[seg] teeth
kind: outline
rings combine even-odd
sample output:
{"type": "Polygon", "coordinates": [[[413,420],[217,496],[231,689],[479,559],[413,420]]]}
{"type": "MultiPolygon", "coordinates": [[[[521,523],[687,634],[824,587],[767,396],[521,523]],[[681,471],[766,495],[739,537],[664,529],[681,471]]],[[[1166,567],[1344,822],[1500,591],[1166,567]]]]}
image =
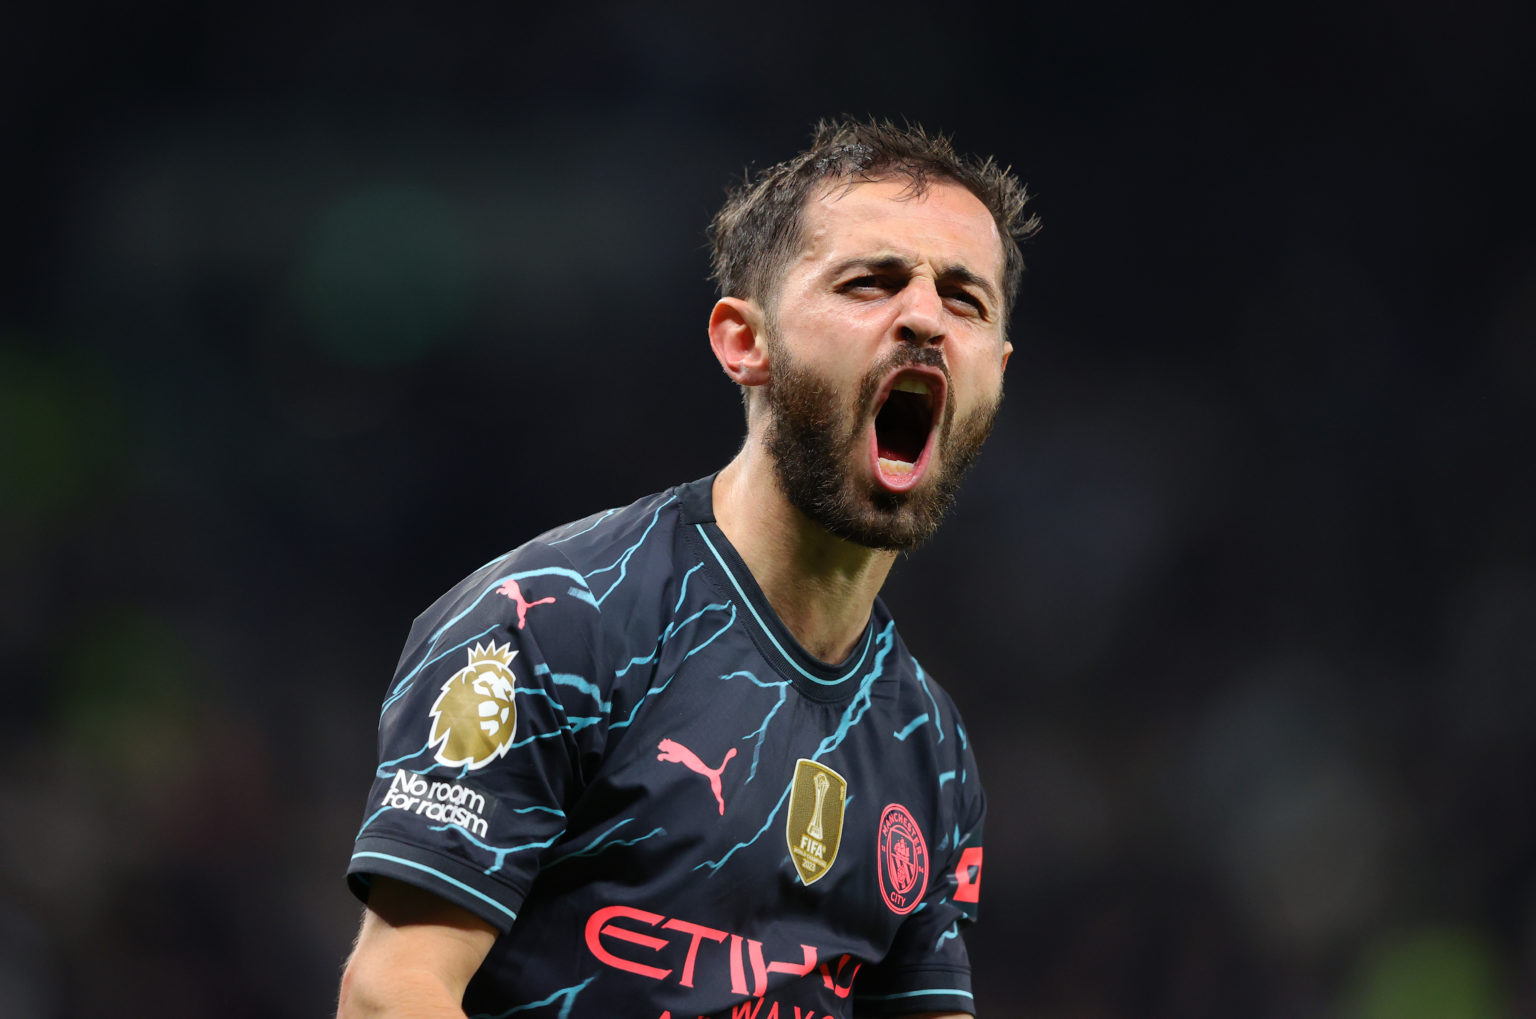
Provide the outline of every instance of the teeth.
{"type": "Polygon", "coordinates": [[[919,394],[925,396],[931,396],[931,391],[928,381],[919,377],[908,376],[898,379],[894,385],[892,390],[919,394]]]}
{"type": "Polygon", "coordinates": [[[915,464],[904,461],[896,460],[880,457],[878,461],[880,468],[887,473],[904,475],[912,473],[915,464]]]}

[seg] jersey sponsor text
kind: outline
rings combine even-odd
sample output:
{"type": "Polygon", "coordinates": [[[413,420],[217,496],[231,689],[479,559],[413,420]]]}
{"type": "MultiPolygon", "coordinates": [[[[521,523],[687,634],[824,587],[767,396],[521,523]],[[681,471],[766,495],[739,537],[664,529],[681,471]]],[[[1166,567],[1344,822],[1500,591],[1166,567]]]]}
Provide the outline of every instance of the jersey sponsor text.
{"type": "Polygon", "coordinates": [[[716,987],[728,981],[731,993],[761,999],[767,990],[770,973],[806,976],[819,969],[824,987],[843,999],[852,992],[854,977],[861,964],[844,954],[835,963],[819,962],[816,946],[798,944],[799,960],[768,961],[763,942],[746,936],[629,906],[613,905],[594,910],[585,927],[586,946],[596,959],[608,966],[659,981],[674,980],[683,987],[694,988],[701,959],[713,975],[706,978],[716,987]],[[687,949],[679,969],[675,951],[661,954],[686,939],[687,949]],[[676,931],[679,937],[657,936],[636,927],[654,931],[676,931]],[[637,946],[652,956],[620,948],[620,943],[637,946]],[[721,947],[700,951],[705,942],[721,947]],[[663,967],[651,963],[668,961],[674,965],[663,967]],[[747,977],[749,968],[752,980],[749,988],[747,977]]]}

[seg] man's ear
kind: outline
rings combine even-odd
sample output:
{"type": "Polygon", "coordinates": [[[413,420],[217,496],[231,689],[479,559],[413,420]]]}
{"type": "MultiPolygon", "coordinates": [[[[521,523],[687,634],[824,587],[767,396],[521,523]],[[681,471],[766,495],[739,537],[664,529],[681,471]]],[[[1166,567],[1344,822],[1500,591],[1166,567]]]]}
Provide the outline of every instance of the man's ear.
{"type": "Polygon", "coordinates": [[[1001,368],[1005,371],[1010,357],[1013,351],[1013,344],[1006,340],[1003,342],[1001,368]]]}
{"type": "Polygon", "coordinates": [[[714,305],[709,323],[710,346],[726,374],[739,385],[752,387],[766,384],[769,379],[769,362],[762,310],[755,301],[725,296],[714,305]]]}

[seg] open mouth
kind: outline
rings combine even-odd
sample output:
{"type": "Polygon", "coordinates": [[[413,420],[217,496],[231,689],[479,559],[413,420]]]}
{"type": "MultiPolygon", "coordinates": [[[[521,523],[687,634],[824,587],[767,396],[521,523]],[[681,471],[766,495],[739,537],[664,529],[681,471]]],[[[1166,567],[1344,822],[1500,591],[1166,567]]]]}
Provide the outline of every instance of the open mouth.
{"type": "Polygon", "coordinates": [[[916,483],[922,465],[926,463],[928,449],[944,393],[942,377],[920,372],[907,371],[899,374],[894,380],[874,419],[874,441],[877,472],[889,488],[903,490],[916,483]]]}

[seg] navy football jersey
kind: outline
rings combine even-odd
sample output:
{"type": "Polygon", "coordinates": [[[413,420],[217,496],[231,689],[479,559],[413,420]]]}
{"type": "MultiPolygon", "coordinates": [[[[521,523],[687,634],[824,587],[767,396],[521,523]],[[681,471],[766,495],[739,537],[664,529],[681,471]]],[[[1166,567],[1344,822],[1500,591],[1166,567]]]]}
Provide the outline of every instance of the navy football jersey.
{"type": "Polygon", "coordinates": [[[478,570],[418,617],[382,708],[377,773],[347,876],[363,899],[374,874],[428,889],[487,920],[501,933],[465,995],[466,1011],[482,1016],[796,1019],[974,1009],[962,928],[977,915],[984,798],[964,728],[950,699],[909,654],[879,601],[850,658],[833,666],[811,657],[790,635],[717,525],[707,478],[552,531],[478,570]]]}

